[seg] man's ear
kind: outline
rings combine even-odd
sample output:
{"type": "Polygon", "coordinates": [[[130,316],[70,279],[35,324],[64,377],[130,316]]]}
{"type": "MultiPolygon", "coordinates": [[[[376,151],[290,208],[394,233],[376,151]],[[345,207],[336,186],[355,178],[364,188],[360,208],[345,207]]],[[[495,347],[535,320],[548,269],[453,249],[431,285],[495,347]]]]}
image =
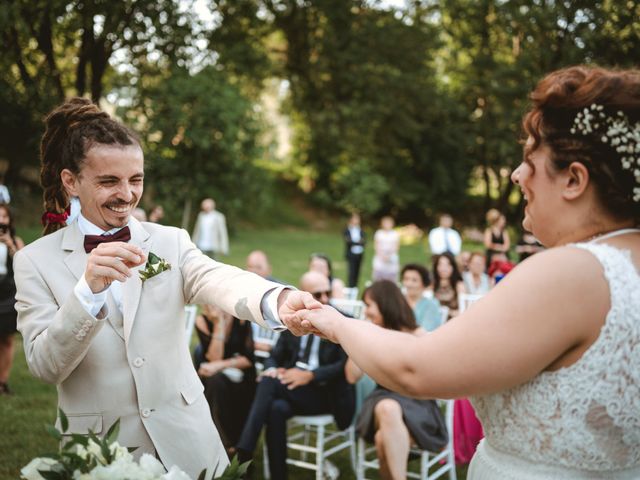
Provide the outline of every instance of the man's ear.
{"type": "Polygon", "coordinates": [[[577,199],[583,195],[589,185],[590,177],[589,171],[585,165],[579,162],[572,162],[566,170],[565,175],[562,195],[565,200],[573,200],[577,199]]]}
{"type": "Polygon", "coordinates": [[[69,196],[78,196],[78,180],[76,175],[68,169],[63,169],[60,174],[62,184],[69,196]]]}

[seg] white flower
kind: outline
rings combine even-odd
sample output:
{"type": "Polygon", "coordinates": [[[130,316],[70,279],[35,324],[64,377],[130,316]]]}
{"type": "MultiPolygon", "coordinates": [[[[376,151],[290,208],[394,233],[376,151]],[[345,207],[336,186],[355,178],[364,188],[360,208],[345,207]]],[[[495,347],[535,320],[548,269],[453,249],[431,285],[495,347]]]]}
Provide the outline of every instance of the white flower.
{"type": "Polygon", "coordinates": [[[141,469],[155,477],[161,477],[165,472],[164,467],[160,461],[153,456],[145,452],[140,458],[139,462],[141,469]]]}
{"type": "Polygon", "coordinates": [[[187,474],[180,470],[177,466],[173,465],[168,472],[161,477],[161,479],[166,480],[192,480],[187,474]]]}
{"type": "Polygon", "coordinates": [[[123,458],[128,460],[132,460],[133,458],[126,447],[121,446],[117,442],[113,442],[109,447],[110,448],[110,452],[114,459],[117,460],[123,458]]]}
{"type": "Polygon", "coordinates": [[[49,458],[35,458],[29,462],[26,466],[22,468],[20,472],[23,479],[28,480],[44,480],[44,476],[40,475],[39,471],[50,471],[52,466],[56,465],[58,463],[56,460],[49,458]]]}
{"type": "Polygon", "coordinates": [[[100,464],[104,465],[106,464],[106,460],[102,453],[101,446],[97,443],[90,439],[89,440],[87,450],[89,454],[97,460],[100,464]]]}
{"type": "Polygon", "coordinates": [[[153,480],[154,477],[145,473],[143,469],[136,463],[131,460],[121,458],[108,465],[100,465],[94,468],[91,472],[91,480],[112,480],[116,479],[121,480],[153,480]]]}

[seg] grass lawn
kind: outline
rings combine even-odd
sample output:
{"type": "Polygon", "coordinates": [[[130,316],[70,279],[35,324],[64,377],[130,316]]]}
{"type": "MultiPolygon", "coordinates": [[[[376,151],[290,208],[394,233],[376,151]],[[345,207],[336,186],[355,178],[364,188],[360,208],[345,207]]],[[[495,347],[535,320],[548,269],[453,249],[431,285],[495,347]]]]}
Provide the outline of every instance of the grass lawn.
{"type": "MultiPolygon", "coordinates": [[[[55,388],[31,377],[26,366],[20,337],[16,336],[16,355],[10,383],[15,393],[12,397],[0,397],[0,480],[13,480],[19,478],[19,469],[33,457],[56,449],[56,443],[45,433],[44,425],[55,420],[56,396],[55,388]]],[[[334,275],[343,279],[347,278],[341,234],[337,232],[333,233],[297,230],[242,230],[231,241],[231,255],[221,260],[234,265],[243,266],[247,254],[253,249],[263,249],[271,259],[274,277],[296,286],[299,278],[306,270],[309,255],[313,252],[324,252],[333,259],[334,275]]],[[[400,253],[401,263],[415,262],[426,263],[428,258],[423,244],[402,247],[400,253]]],[[[368,245],[361,273],[360,288],[371,277],[372,246],[368,245]]],[[[340,469],[342,479],[354,478],[346,453],[337,457],[336,462],[340,469]]],[[[291,468],[290,473],[291,478],[309,479],[314,478],[313,473],[291,468]]],[[[261,447],[256,462],[256,478],[261,478],[261,447]]],[[[34,239],[35,231],[19,231],[26,241],[34,239]]],[[[459,468],[459,479],[464,480],[465,472],[459,468]]],[[[474,250],[479,247],[466,245],[474,250]]]]}

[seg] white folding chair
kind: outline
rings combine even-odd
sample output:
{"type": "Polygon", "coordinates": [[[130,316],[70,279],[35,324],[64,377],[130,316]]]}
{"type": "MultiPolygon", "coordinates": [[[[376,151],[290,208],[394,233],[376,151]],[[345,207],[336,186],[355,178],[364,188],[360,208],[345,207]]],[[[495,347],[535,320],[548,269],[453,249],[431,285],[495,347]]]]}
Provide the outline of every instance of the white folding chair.
{"type": "Polygon", "coordinates": [[[440,307],[441,321],[441,325],[443,325],[448,321],[449,317],[449,307],[442,306],[440,307]]]}
{"type": "Polygon", "coordinates": [[[187,346],[190,347],[192,335],[195,327],[195,323],[197,315],[197,305],[185,305],[184,309],[185,319],[185,329],[187,346]]]}
{"type": "MultiPolygon", "coordinates": [[[[447,444],[443,450],[439,452],[431,452],[414,448],[410,449],[412,454],[419,455],[420,463],[420,472],[407,471],[407,477],[425,480],[433,480],[439,478],[448,472],[450,480],[456,480],[457,475],[456,471],[453,438],[453,425],[454,399],[443,401],[437,401],[444,404],[445,408],[445,421],[449,439],[447,444]]],[[[365,480],[365,471],[368,469],[379,469],[379,462],[375,454],[376,449],[374,445],[368,448],[363,438],[358,438],[358,453],[356,473],[357,480],[365,480]]]]}
{"type": "Polygon", "coordinates": [[[460,314],[466,310],[474,303],[484,296],[481,294],[476,294],[460,293],[458,297],[459,309],[460,314]]]}
{"type": "Polygon", "coordinates": [[[364,310],[365,306],[363,302],[359,300],[339,299],[332,299],[330,302],[331,305],[342,313],[350,316],[357,319],[364,319],[364,310]]]}
{"type": "Polygon", "coordinates": [[[358,287],[346,287],[342,289],[346,299],[351,300],[357,300],[359,291],[358,287]]]}
{"type": "MultiPolygon", "coordinates": [[[[315,471],[315,480],[323,480],[323,469],[326,458],[345,449],[350,449],[351,467],[355,469],[355,431],[353,425],[344,430],[337,429],[332,414],[323,415],[295,416],[288,421],[288,430],[287,445],[288,449],[300,453],[293,458],[288,456],[286,464],[315,471]],[[307,454],[315,455],[315,462],[307,461],[307,454]],[[311,435],[315,436],[315,442],[311,444],[311,435]]],[[[266,442],[263,442],[263,473],[265,479],[270,479],[269,463],[266,442]]]]}
{"type": "MultiPolygon", "coordinates": [[[[279,337],[280,333],[276,331],[261,326],[252,322],[253,338],[254,343],[260,343],[269,345],[272,347],[275,345],[279,337]]],[[[255,350],[254,353],[257,357],[266,358],[270,357],[270,352],[265,351],[261,350],[255,350]]]]}

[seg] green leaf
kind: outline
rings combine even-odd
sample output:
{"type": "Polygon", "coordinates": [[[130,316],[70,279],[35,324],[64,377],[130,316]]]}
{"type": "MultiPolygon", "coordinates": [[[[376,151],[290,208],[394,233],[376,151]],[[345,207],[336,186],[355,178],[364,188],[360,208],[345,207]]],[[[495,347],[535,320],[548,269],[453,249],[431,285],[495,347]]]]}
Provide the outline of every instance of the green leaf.
{"type": "Polygon", "coordinates": [[[114,423],[109,429],[106,435],[106,441],[109,445],[113,443],[117,440],[119,434],[120,426],[120,419],[117,419],[114,423]]]}
{"type": "Polygon", "coordinates": [[[65,477],[62,473],[54,471],[46,471],[38,470],[38,473],[46,480],[65,480],[65,477]]]}
{"type": "Polygon", "coordinates": [[[54,438],[59,441],[62,439],[62,433],[56,428],[52,425],[46,425],[45,428],[48,433],[54,438]]]}
{"type": "Polygon", "coordinates": [[[69,425],[68,418],[64,412],[61,408],[58,408],[58,410],[62,431],[62,433],[66,433],[69,427],[69,425]]]}

